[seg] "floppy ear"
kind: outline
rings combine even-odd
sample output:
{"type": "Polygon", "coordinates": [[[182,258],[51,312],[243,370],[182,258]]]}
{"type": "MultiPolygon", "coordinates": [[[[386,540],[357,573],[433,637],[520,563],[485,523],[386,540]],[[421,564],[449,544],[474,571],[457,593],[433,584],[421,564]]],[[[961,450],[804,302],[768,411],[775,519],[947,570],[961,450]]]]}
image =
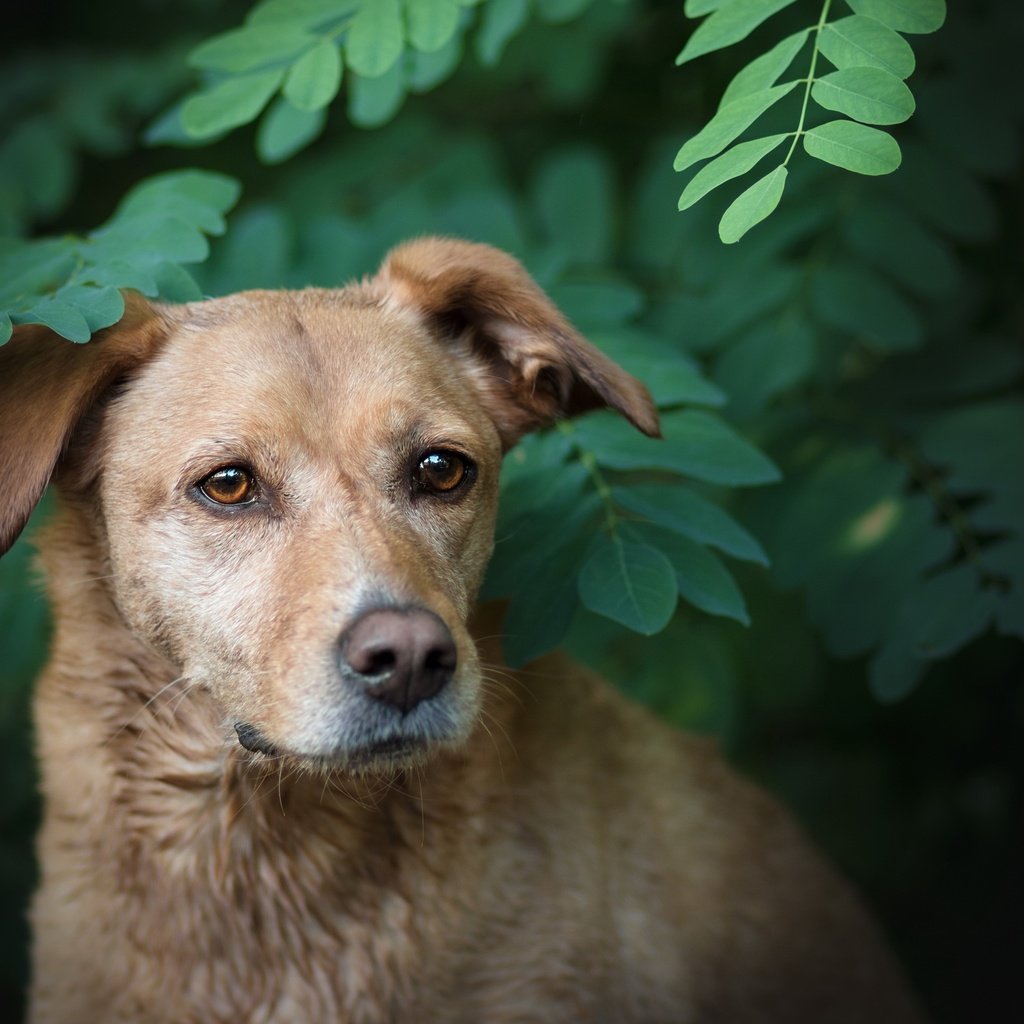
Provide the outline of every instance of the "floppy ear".
{"type": "Polygon", "coordinates": [[[166,322],[142,297],[126,294],[126,310],[121,322],[97,334],[88,344],[76,344],[59,337],[44,326],[35,324],[16,327],[12,338],[0,348],[0,555],[11,547],[38,502],[78,422],[105,389],[126,372],[144,361],[155,350],[157,341],[166,334],[166,322]]]}
{"type": "Polygon", "coordinates": [[[371,286],[381,291],[386,304],[414,312],[485,371],[476,376],[507,449],[523,434],[563,416],[605,406],[615,409],[646,435],[659,436],[658,415],[645,387],[597,350],[574,329],[516,259],[489,246],[433,236],[401,245],[389,252],[371,286]]]}

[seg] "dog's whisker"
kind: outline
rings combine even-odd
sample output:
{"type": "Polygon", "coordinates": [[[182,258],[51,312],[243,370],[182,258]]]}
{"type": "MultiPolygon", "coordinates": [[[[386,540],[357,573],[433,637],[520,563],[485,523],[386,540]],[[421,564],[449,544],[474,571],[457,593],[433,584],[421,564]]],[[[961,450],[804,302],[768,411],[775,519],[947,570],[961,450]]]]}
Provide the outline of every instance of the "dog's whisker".
{"type": "Polygon", "coordinates": [[[68,585],[72,587],[78,587],[89,583],[117,579],[121,575],[117,573],[111,573],[104,575],[92,576],[75,579],[68,581],[68,585]]]}
{"type": "MultiPolygon", "coordinates": [[[[176,685],[189,679],[188,674],[182,674],[162,686],[134,711],[103,743],[101,747],[107,747],[113,742],[126,730],[132,727],[141,716],[152,708],[162,695],[176,685]]],[[[144,732],[144,728],[140,733],[144,732]]],[[[187,684],[185,690],[187,691],[187,684]]]]}

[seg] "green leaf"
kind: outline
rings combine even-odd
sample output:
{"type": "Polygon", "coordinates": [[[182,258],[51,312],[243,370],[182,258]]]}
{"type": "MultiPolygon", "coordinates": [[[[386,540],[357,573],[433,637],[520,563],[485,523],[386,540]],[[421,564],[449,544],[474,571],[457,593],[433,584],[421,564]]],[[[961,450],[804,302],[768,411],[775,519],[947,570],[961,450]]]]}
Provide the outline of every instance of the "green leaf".
{"type": "Polygon", "coordinates": [[[560,644],[578,606],[577,572],[591,539],[594,522],[601,510],[601,503],[593,489],[585,494],[580,488],[589,475],[579,463],[564,464],[567,440],[559,433],[529,439],[508,454],[502,472],[503,492],[494,558],[489,566],[482,597],[512,597],[503,624],[503,650],[510,665],[520,665],[560,644]],[[560,522],[559,530],[549,528],[552,521],[560,522]]]}
{"type": "Polygon", "coordinates": [[[56,293],[55,301],[73,306],[85,319],[90,330],[94,333],[119,321],[124,313],[124,300],[119,291],[112,287],[99,287],[84,285],[70,285],[62,288],[56,293]]]}
{"type": "Polygon", "coordinates": [[[483,9],[480,28],[475,38],[474,47],[478,58],[485,67],[492,67],[497,64],[509,40],[518,32],[525,22],[528,14],[528,0],[490,0],[483,9]]]}
{"type": "Polygon", "coordinates": [[[645,302],[643,293],[634,285],[622,280],[613,279],[596,281],[566,281],[549,286],[547,290],[552,299],[571,321],[582,328],[590,329],[621,325],[633,319],[643,310],[645,302]]]}
{"type": "Polygon", "coordinates": [[[13,239],[0,248],[0,305],[11,307],[23,306],[30,297],[39,293],[53,291],[73,273],[79,258],[74,240],[60,239],[17,243],[13,239]]]}
{"type": "Polygon", "coordinates": [[[189,223],[173,216],[157,214],[149,214],[115,219],[109,225],[92,233],[86,253],[88,257],[96,261],[131,258],[143,260],[164,259],[180,262],[201,262],[209,254],[209,245],[202,232],[189,223]]]}
{"type": "Polygon", "coordinates": [[[371,0],[362,5],[352,21],[347,34],[345,44],[347,65],[363,78],[378,78],[394,67],[403,50],[403,30],[399,0],[371,0]]]}
{"type": "Polygon", "coordinates": [[[544,465],[534,468],[531,472],[517,474],[514,483],[510,484],[506,473],[502,477],[502,497],[499,508],[499,525],[496,533],[502,537],[518,532],[522,524],[518,522],[520,518],[547,507],[566,509],[579,501],[585,487],[591,483],[587,469],[578,461],[568,462],[562,461],[553,465],[544,465]]]}
{"type": "Polygon", "coordinates": [[[678,591],[690,604],[707,613],[731,618],[746,626],[751,623],[742,595],[731,574],[717,557],[705,547],[675,532],[656,525],[638,524],[623,527],[623,533],[645,542],[658,550],[669,560],[675,571],[678,591]]]}
{"type": "Polygon", "coordinates": [[[656,404],[662,407],[685,404],[720,406],[726,404],[726,396],[721,390],[705,378],[699,368],[688,356],[663,340],[655,340],[642,332],[620,326],[609,330],[592,329],[587,332],[590,339],[616,362],[647,385],[656,404]]]}
{"type": "Polygon", "coordinates": [[[592,553],[580,572],[578,580],[579,595],[585,607],[644,635],[650,635],[661,630],[671,618],[676,606],[678,589],[675,570],[663,554],[649,545],[621,541],[616,537],[603,536],[597,543],[592,553]]]}
{"type": "Polygon", "coordinates": [[[624,470],[639,469],[670,470],[712,483],[740,486],[776,482],[779,478],[778,470],[766,457],[715,416],[695,409],[667,412],[662,418],[663,440],[645,438],[611,413],[589,414],[576,422],[575,431],[584,447],[592,453],[601,466],[624,470]]]}
{"type": "Polygon", "coordinates": [[[220,291],[236,291],[246,289],[279,287],[291,261],[292,237],[293,226],[289,218],[277,207],[264,204],[249,207],[237,217],[231,231],[218,250],[221,272],[220,291]]]}
{"type": "Polygon", "coordinates": [[[950,246],[941,238],[925,228],[902,207],[890,202],[860,203],[857,215],[846,219],[843,225],[844,234],[852,249],[907,287],[924,296],[938,296],[951,293],[961,283],[961,273],[950,246]]]}
{"type": "Polygon", "coordinates": [[[949,410],[934,418],[924,426],[918,439],[922,452],[930,462],[946,469],[945,486],[955,491],[968,494],[993,491],[1024,490],[1024,481],[1020,472],[1019,445],[1011,440],[1024,437],[1024,402],[1009,397],[973,403],[949,410]]]}
{"type": "Polygon", "coordinates": [[[231,77],[208,89],[193,95],[185,101],[181,113],[182,125],[192,137],[205,137],[215,135],[253,120],[262,110],[281,83],[284,73],[279,69],[231,77]]]}
{"type": "Polygon", "coordinates": [[[188,57],[188,63],[195,68],[220,70],[235,73],[247,72],[262,68],[266,65],[288,61],[312,43],[314,39],[305,29],[287,24],[262,25],[251,25],[232,30],[212,38],[191,51],[188,57]]]}
{"type": "Polygon", "coordinates": [[[699,18],[720,8],[728,0],[685,0],[684,7],[684,12],[687,17],[693,19],[699,18]]]}
{"type": "Polygon", "coordinates": [[[652,523],[672,530],[695,541],[713,546],[736,558],[767,566],[768,558],[757,540],[720,507],[701,497],[685,485],[673,483],[643,484],[613,487],[612,495],[616,504],[652,523]]]}
{"type": "Polygon", "coordinates": [[[924,328],[919,316],[912,306],[878,276],[859,266],[844,267],[837,265],[827,267],[819,272],[812,281],[811,296],[815,311],[824,321],[865,341],[884,351],[903,351],[920,347],[924,337],[924,328]]]}
{"type": "Polygon", "coordinates": [[[408,39],[416,49],[426,52],[434,52],[447,44],[454,34],[458,26],[460,14],[460,5],[453,0],[405,0],[405,8],[408,39]]]}
{"type": "Polygon", "coordinates": [[[339,90],[342,76],[342,62],[339,48],[334,42],[323,40],[306,53],[291,67],[284,82],[282,93],[292,106],[302,111],[315,111],[329,104],[339,90]]]}
{"type": "Polygon", "coordinates": [[[407,63],[407,83],[410,91],[419,93],[428,91],[450,76],[458,66],[463,54],[463,39],[461,34],[454,34],[443,47],[430,53],[414,50],[407,63]]]}
{"type": "Polygon", "coordinates": [[[530,594],[532,600],[544,604],[548,598],[538,584],[538,573],[554,562],[558,563],[560,573],[574,578],[603,505],[594,491],[582,492],[575,479],[553,490],[541,506],[534,507],[543,514],[529,514],[529,510],[509,519],[502,513],[496,539],[494,557],[489,565],[481,596],[484,601],[519,594],[530,594]],[[552,530],[551,522],[559,522],[559,530],[552,530]]]}
{"type": "Polygon", "coordinates": [[[720,109],[704,128],[684,144],[677,154],[673,166],[676,171],[682,171],[703,159],[717,155],[753,123],[757,118],[791,91],[798,83],[793,81],[743,96],[720,109]]]}
{"type": "Polygon", "coordinates": [[[804,135],[804,147],[809,155],[823,161],[860,174],[879,175],[890,173],[900,167],[901,157],[899,146],[890,135],[878,129],[847,120],[834,120],[811,129],[804,135]]]}
{"type": "Polygon", "coordinates": [[[871,664],[870,679],[873,691],[878,699],[889,702],[905,697],[916,685],[925,669],[926,661],[950,656],[988,628],[999,607],[999,598],[994,592],[980,589],[977,571],[967,564],[949,569],[923,580],[917,581],[908,589],[890,629],[888,641],[871,664]]]}
{"type": "Polygon", "coordinates": [[[725,182],[748,172],[765,156],[776,148],[789,136],[785,134],[778,134],[741,143],[733,147],[710,162],[694,175],[684,190],[678,202],[678,209],[682,211],[693,205],[709,192],[725,182]]]}
{"type": "Polygon", "coordinates": [[[874,67],[853,67],[835,71],[816,80],[811,89],[812,98],[822,107],[845,114],[859,121],[877,124],[897,124],[906,120],[913,114],[915,107],[913,96],[908,88],[899,78],[887,71],[874,67]]]}
{"type": "Polygon", "coordinates": [[[733,44],[745,38],[759,25],[773,14],[791,5],[796,0],[727,0],[696,29],[676,59],[676,64],[680,65],[697,57],[733,44]]]}
{"type": "Polygon", "coordinates": [[[915,56],[912,48],[899,34],[873,18],[860,15],[851,15],[825,25],[818,37],[818,47],[821,53],[839,69],[866,66],[881,68],[902,79],[909,77],[915,69],[915,56]]]}
{"type": "Polygon", "coordinates": [[[669,468],[708,482],[736,486],[743,486],[773,483],[780,479],[780,472],[769,459],[717,417],[695,409],[666,413],[662,418],[664,445],[668,449],[666,463],[669,468]]]}
{"type": "Polygon", "coordinates": [[[719,103],[719,109],[743,96],[766,89],[773,85],[784,71],[786,71],[807,40],[810,30],[806,29],[785,38],[765,53],[756,58],[737,73],[729,83],[719,103]]]}
{"type": "Polygon", "coordinates": [[[192,276],[182,267],[176,263],[170,262],[159,262],[152,269],[159,297],[170,302],[189,302],[196,301],[202,298],[202,293],[192,276]]]}
{"type": "Polygon", "coordinates": [[[254,26],[273,26],[277,28],[300,28],[310,31],[337,24],[343,17],[356,10],[363,4],[365,0],[264,0],[254,7],[246,17],[247,23],[254,26]]]}
{"type": "Polygon", "coordinates": [[[118,205],[115,219],[146,214],[165,214],[170,211],[181,218],[183,209],[187,208],[187,217],[193,219],[196,225],[209,233],[221,233],[225,227],[221,216],[234,206],[241,193],[240,183],[235,179],[220,173],[195,170],[166,172],[147,179],[132,189],[118,205]],[[206,217],[197,217],[198,207],[208,207],[206,217]]]}
{"type": "Polygon", "coordinates": [[[948,657],[980,634],[991,624],[996,608],[996,593],[981,588],[977,570],[972,565],[964,564],[944,571],[920,582],[908,595],[894,632],[912,636],[918,656],[933,659],[948,657]]]}
{"type": "Polygon", "coordinates": [[[879,702],[887,704],[901,700],[914,690],[926,670],[927,663],[915,655],[909,642],[905,638],[893,637],[872,660],[869,667],[869,683],[872,693],[879,702]]]}
{"type": "Polygon", "coordinates": [[[750,186],[733,201],[722,216],[719,226],[719,235],[722,241],[727,244],[735,243],[749,230],[772,213],[781,199],[789,171],[784,165],[780,165],[750,186]]]}
{"type": "Polygon", "coordinates": [[[581,15],[586,8],[591,4],[594,0],[536,0],[540,17],[551,24],[562,24],[581,15]]]}
{"type": "Polygon", "coordinates": [[[533,580],[544,599],[539,600],[535,591],[515,594],[510,601],[502,623],[502,649],[507,664],[513,668],[518,668],[559,646],[568,631],[579,604],[575,561],[558,558],[549,560],[537,568],[533,580]]]}
{"type": "Polygon", "coordinates": [[[931,33],[941,27],[945,19],[946,7],[945,0],[847,0],[848,5],[858,14],[873,18],[892,29],[902,33],[919,34],[931,33]]]}
{"type": "Polygon", "coordinates": [[[375,78],[366,78],[354,74],[349,80],[348,103],[348,115],[353,124],[366,128],[378,127],[391,119],[401,106],[406,95],[400,63],[396,62],[389,71],[375,78]]]}
{"type": "Polygon", "coordinates": [[[715,365],[715,379],[729,396],[729,413],[736,418],[747,418],[756,414],[774,397],[806,379],[815,366],[815,333],[808,317],[785,308],[760,319],[744,332],[721,356],[715,365]]]}
{"type": "Polygon", "coordinates": [[[9,315],[4,311],[0,311],[0,345],[5,344],[11,338],[13,331],[13,326],[9,315]]]}
{"type": "Polygon", "coordinates": [[[608,259],[612,240],[614,204],[614,183],[609,165],[603,154],[586,148],[562,153],[544,163],[540,169],[536,186],[536,202],[541,220],[552,241],[565,251],[575,263],[585,265],[598,264],[608,259]]]}
{"type": "Polygon", "coordinates": [[[326,112],[323,108],[310,111],[296,109],[283,95],[274,102],[261,120],[256,137],[256,148],[260,159],[269,164],[279,163],[287,159],[314,140],[322,131],[326,122],[326,112]]]}
{"type": "Polygon", "coordinates": [[[5,132],[0,158],[0,180],[6,179],[5,189],[15,183],[30,200],[32,213],[47,216],[55,215],[70,198],[74,184],[76,171],[71,139],[58,121],[37,117],[18,124],[13,131],[5,132]]]}
{"type": "Polygon", "coordinates": [[[158,290],[157,285],[149,270],[122,260],[114,260],[97,265],[89,265],[79,272],[78,279],[84,282],[104,286],[109,286],[119,289],[123,288],[132,289],[150,297],[156,296],[158,290]]]}
{"type": "Polygon", "coordinates": [[[33,305],[31,309],[23,313],[13,313],[9,316],[14,324],[41,323],[68,340],[79,343],[88,341],[92,334],[87,321],[80,311],[71,305],[45,298],[33,305]]]}

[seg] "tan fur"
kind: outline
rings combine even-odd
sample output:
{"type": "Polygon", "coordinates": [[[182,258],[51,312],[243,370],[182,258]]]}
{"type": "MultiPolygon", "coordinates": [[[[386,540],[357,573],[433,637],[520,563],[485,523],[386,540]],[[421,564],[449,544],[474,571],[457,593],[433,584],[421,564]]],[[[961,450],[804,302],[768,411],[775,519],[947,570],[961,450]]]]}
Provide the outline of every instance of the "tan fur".
{"type": "Polygon", "coordinates": [[[34,1024],[301,1024],[305,1022],[631,1022],[887,1024],[921,1019],[875,929],[851,892],[813,852],[780,807],[727,769],[707,743],[675,733],[557,654],[517,674],[500,667],[498,610],[472,608],[491,549],[501,453],[525,430],[563,413],[608,403],[651,434],[658,422],[645,390],[579,337],[512,259],[485,247],[434,238],[397,249],[375,279],[339,291],[255,292],[182,307],[133,307],[127,320],[84,347],[24,330],[0,352],[0,543],[10,544],[56,464],[60,510],[38,538],[56,619],[52,656],[37,688],[36,713],[45,815],[39,846],[42,880],[34,902],[34,1024]],[[380,600],[424,606],[444,619],[459,649],[456,677],[422,709],[426,742],[397,761],[359,746],[376,727],[337,674],[337,639],[361,608],[380,600]],[[478,464],[475,485],[457,502],[409,497],[408,466],[418,451],[457,445],[478,464]],[[242,460],[256,468],[272,497],[257,510],[212,510],[196,500],[192,485],[215,468],[242,460]],[[231,726],[250,721],[283,752],[275,757],[242,749],[231,726]]]}

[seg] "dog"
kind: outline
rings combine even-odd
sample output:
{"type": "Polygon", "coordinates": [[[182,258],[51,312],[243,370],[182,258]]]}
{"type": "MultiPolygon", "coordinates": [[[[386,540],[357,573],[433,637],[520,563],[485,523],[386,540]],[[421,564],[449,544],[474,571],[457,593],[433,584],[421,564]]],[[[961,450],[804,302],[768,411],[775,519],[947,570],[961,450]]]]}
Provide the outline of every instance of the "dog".
{"type": "Polygon", "coordinates": [[[394,248],[375,276],[336,290],[254,291],[185,305],[156,305],[129,294],[124,319],[79,347],[37,325],[20,327],[0,353],[0,552],[12,545],[52,476],[58,509],[36,538],[54,614],[52,650],[34,699],[44,816],[38,847],[41,881],[33,902],[33,1024],[659,1022],[706,1024],[905,1024],[923,1017],[865,909],[772,799],[728,769],[708,742],[672,730],[557,653],[518,673],[500,667],[500,608],[474,606],[493,543],[501,456],[526,432],[590,408],[611,407],[649,436],[659,428],[647,389],[583,340],[514,258],[484,245],[429,237],[394,248]]]}

